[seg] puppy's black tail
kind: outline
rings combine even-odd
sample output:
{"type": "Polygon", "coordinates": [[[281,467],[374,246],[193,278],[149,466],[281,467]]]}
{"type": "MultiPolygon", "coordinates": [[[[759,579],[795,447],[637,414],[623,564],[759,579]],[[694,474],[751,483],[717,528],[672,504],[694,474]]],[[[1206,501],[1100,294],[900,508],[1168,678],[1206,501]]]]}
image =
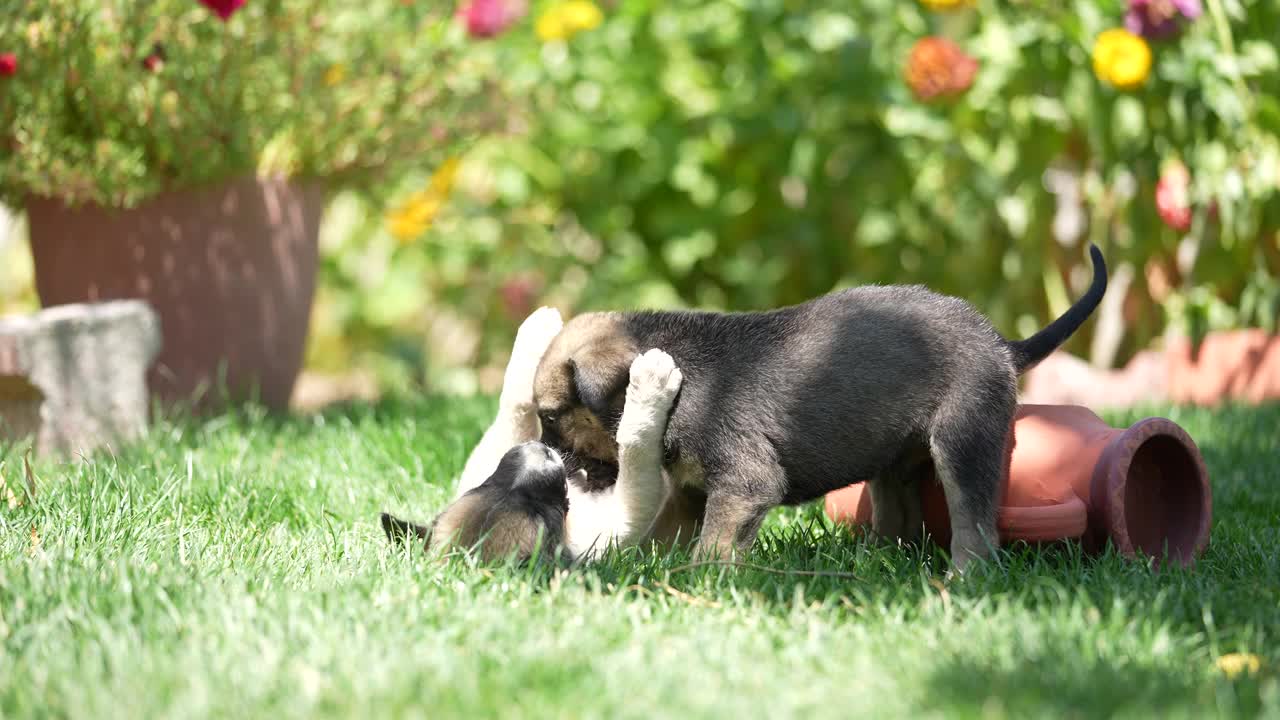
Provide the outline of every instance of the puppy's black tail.
{"type": "Polygon", "coordinates": [[[399,519],[383,511],[380,517],[382,527],[389,541],[394,544],[401,544],[412,535],[419,540],[429,540],[431,533],[431,528],[399,519]]]}
{"type": "Polygon", "coordinates": [[[1017,372],[1021,374],[1033,367],[1061,345],[1077,330],[1098,306],[1106,291],[1108,276],[1103,256],[1097,246],[1090,244],[1090,253],[1094,271],[1093,279],[1087,292],[1061,316],[1039,332],[1024,340],[1009,342],[1017,372]]]}

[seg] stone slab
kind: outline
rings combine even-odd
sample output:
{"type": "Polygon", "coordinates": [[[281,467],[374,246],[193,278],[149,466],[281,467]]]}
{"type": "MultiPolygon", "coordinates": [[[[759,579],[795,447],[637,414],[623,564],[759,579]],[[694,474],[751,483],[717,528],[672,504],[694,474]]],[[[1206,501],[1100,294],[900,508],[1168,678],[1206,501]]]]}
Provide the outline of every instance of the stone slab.
{"type": "Polygon", "coordinates": [[[146,375],[160,348],[161,339],[158,315],[145,303],[134,299],[99,303],[60,305],[31,315],[0,317],[0,438],[9,443],[33,439],[37,453],[85,454],[97,448],[135,439],[146,431],[149,403],[146,375]]]}

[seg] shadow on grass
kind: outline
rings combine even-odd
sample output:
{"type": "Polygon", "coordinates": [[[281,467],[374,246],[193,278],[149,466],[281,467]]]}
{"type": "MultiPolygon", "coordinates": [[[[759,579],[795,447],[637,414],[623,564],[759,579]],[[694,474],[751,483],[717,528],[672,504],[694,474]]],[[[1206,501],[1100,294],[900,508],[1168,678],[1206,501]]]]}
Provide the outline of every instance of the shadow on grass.
{"type": "Polygon", "coordinates": [[[1186,707],[1187,697],[1195,694],[1198,686],[1191,674],[1175,674],[1162,669],[1131,663],[1118,666],[1082,656],[1081,649],[1062,643],[1053,643],[1048,647],[1021,653],[1016,667],[1008,667],[1006,663],[954,657],[942,660],[925,679],[927,690],[921,695],[932,700],[935,708],[951,716],[972,714],[976,716],[1003,716],[1020,716],[1019,710],[1028,710],[1041,717],[1093,717],[1099,708],[1108,708],[1115,713],[1158,718],[1186,707]]]}

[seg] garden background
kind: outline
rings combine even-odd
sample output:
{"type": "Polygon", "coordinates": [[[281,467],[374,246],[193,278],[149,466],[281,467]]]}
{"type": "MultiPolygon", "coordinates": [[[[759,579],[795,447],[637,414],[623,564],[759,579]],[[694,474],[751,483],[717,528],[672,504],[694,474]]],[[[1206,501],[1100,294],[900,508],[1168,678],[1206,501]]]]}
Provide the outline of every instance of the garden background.
{"type": "MultiPolygon", "coordinates": [[[[390,390],[387,399],[290,414],[253,402],[198,416],[156,404],[146,436],[68,459],[25,452],[27,441],[0,440],[0,715],[7,717],[911,717],[1276,717],[1280,712],[1280,493],[1274,480],[1280,406],[1166,404],[1100,411],[1117,429],[1163,415],[1196,440],[1212,487],[1211,541],[1192,567],[1163,566],[1110,549],[1087,556],[1079,543],[1008,546],[956,578],[940,548],[871,543],[811,505],[772,511],[746,565],[697,564],[684,549],[623,548],[571,571],[485,566],[461,553],[445,558],[385,542],[379,512],[425,521],[448,501],[463,463],[493,415],[502,364],[517,324],[535,306],[765,308],[857,283],[918,282],[970,300],[1010,336],[1025,336],[1065,309],[1088,281],[1086,244],[1099,244],[1112,270],[1106,301],[1069,350],[1111,367],[1173,335],[1249,326],[1275,331],[1280,294],[1280,6],[1273,0],[666,0],[361,0],[0,0],[0,203],[0,312],[35,309],[32,278],[100,271],[118,256],[159,265],[166,290],[229,285],[258,303],[156,303],[167,352],[184,334],[258,347],[263,366],[288,354],[287,388],[303,346],[286,349],[276,304],[308,308],[295,275],[284,293],[269,293],[271,263],[225,262],[213,245],[275,246],[274,230],[227,232],[226,215],[289,195],[244,179],[282,173],[327,202],[304,383],[319,397],[390,390]],[[183,191],[201,199],[185,232],[177,212],[152,216],[153,236],[63,231],[60,261],[33,265],[21,210],[40,198],[119,209],[183,191]],[[239,206],[216,187],[240,184],[239,206]]],[[[0,377],[28,408],[66,410],[6,374],[0,377]]],[[[50,373],[65,398],[117,384],[50,373]]],[[[1176,503],[1178,478],[1140,466],[1176,503]]],[[[203,371],[222,359],[202,346],[188,369],[203,371]]]]}
{"type": "MultiPolygon", "coordinates": [[[[322,231],[322,268],[306,364],[315,371],[375,376],[379,385],[464,393],[494,390],[517,322],[537,304],[555,304],[568,311],[606,307],[766,308],[860,283],[920,283],[973,301],[1007,334],[1023,337],[1063,310],[1087,283],[1086,243],[1099,243],[1113,268],[1111,292],[1094,329],[1073,340],[1072,351],[1115,366],[1168,332],[1258,325],[1274,330],[1280,297],[1280,89],[1276,37],[1280,8],[1266,0],[1010,2],[871,0],[859,3],[722,0],[699,2],[472,3],[454,17],[434,4],[378,0],[347,8],[316,1],[228,2],[227,22],[191,20],[195,2],[23,3],[0,19],[0,52],[13,47],[17,67],[0,79],[0,126],[21,128],[0,141],[14,151],[0,165],[0,185],[12,207],[41,189],[81,201],[136,203],[175,177],[193,184],[241,163],[327,178],[334,188],[322,231]],[[238,141],[200,160],[180,152],[224,93],[245,100],[220,121],[238,141]],[[22,124],[42,110],[59,119],[70,106],[119,116],[89,130],[75,119],[22,124]],[[315,103],[289,102],[291,88],[275,76],[306,78],[315,103]],[[415,100],[412,78],[442,76],[445,89],[415,100]],[[412,147],[390,146],[383,130],[416,138],[412,147]],[[352,158],[394,156],[374,173],[352,158]],[[227,49],[240,44],[260,51],[251,63],[227,49]],[[157,170],[156,156],[182,166],[157,170]]],[[[20,218],[12,217],[0,267],[0,310],[36,307],[20,218]]]]}

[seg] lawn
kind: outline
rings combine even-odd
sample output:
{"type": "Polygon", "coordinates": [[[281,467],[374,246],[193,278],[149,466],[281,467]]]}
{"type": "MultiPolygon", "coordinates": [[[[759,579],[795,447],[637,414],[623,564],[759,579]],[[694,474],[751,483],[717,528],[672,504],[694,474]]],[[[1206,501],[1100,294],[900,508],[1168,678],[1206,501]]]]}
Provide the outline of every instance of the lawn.
{"type": "MultiPolygon", "coordinates": [[[[751,561],[772,569],[681,568],[686,559],[630,551],[560,577],[518,568],[482,569],[457,559],[443,564],[386,544],[376,520],[380,509],[426,520],[439,507],[493,403],[428,400],[400,401],[281,421],[250,412],[201,422],[165,421],[142,444],[74,466],[35,465],[37,498],[15,509],[0,504],[0,717],[576,717],[1097,717],[1280,716],[1277,642],[1280,638],[1280,409],[1162,410],[1197,438],[1212,474],[1216,517],[1209,551],[1194,571],[1158,571],[1111,556],[1083,558],[1069,547],[1012,549],[991,566],[944,586],[945,560],[935,551],[877,549],[825,522],[818,507],[774,512],[751,561]],[[1231,651],[1257,653],[1265,665],[1259,676],[1229,679],[1216,669],[1215,658],[1231,651]],[[853,577],[802,575],[795,571],[840,571],[853,577]]],[[[25,495],[20,459],[10,450],[1,472],[20,498],[25,495]]]]}

